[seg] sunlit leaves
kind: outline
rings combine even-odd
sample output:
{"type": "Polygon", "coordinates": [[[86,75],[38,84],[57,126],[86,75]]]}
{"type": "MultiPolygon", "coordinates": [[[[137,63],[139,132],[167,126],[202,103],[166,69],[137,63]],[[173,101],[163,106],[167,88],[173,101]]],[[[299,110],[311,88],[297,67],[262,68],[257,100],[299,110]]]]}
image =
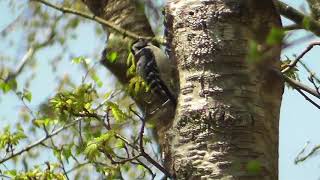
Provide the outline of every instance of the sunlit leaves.
{"type": "Polygon", "coordinates": [[[93,102],[97,97],[97,95],[96,91],[91,84],[84,84],[82,85],[71,92],[69,91],[59,93],[52,99],[50,101],[51,106],[58,112],[63,113],[69,112],[70,113],[75,113],[90,112],[92,111],[91,107],[93,102]]]}
{"type": "Polygon", "coordinates": [[[134,55],[129,51],[128,55],[127,62],[126,61],[128,67],[127,74],[128,77],[131,77],[129,84],[127,88],[129,94],[136,96],[137,95],[141,92],[147,92],[149,91],[149,87],[145,81],[136,73],[136,60],[134,59],[134,55]]]}
{"type": "Polygon", "coordinates": [[[11,89],[11,88],[8,83],[2,82],[0,82],[0,87],[3,93],[6,93],[10,91],[11,89]]]}
{"type": "Polygon", "coordinates": [[[127,117],[127,115],[118,107],[120,106],[112,102],[109,102],[107,103],[109,107],[111,110],[113,116],[117,122],[123,122],[127,117]]]}
{"type": "Polygon", "coordinates": [[[103,83],[100,79],[98,75],[94,72],[92,72],[91,75],[92,78],[97,85],[98,87],[102,87],[103,85],[103,83]]]}
{"type": "Polygon", "coordinates": [[[25,99],[30,102],[32,99],[32,93],[30,91],[26,90],[25,89],[22,95],[22,99],[25,99]]]}
{"type": "Polygon", "coordinates": [[[131,76],[136,74],[136,65],[134,57],[132,53],[130,51],[127,58],[127,62],[126,62],[128,67],[127,74],[127,76],[131,76]]]}
{"type": "Polygon", "coordinates": [[[130,94],[135,95],[140,94],[138,93],[145,91],[143,92],[148,92],[150,89],[146,82],[139,76],[135,76],[131,78],[128,86],[128,91],[130,94]]]}
{"type": "Polygon", "coordinates": [[[12,179],[23,180],[37,179],[56,180],[64,180],[66,179],[62,173],[57,172],[59,169],[60,168],[58,164],[51,164],[47,163],[47,167],[46,169],[42,169],[40,166],[36,166],[31,170],[24,172],[25,171],[9,170],[3,172],[12,179]]]}
{"type": "Polygon", "coordinates": [[[29,103],[32,99],[32,93],[26,89],[24,89],[23,92],[18,91],[18,92],[15,93],[23,100],[27,100],[29,103]]]}
{"type": "MultiPolygon", "coordinates": [[[[292,79],[300,81],[299,80],[298,71],[300,70],[296,67],[291,67],[289,71],[286,71],[284,75],[285,75],[290,78],[292,79]]],[[[282,70],[290,66],[290,62],[291,64],[292,60],[290,60],[287,56],[286,59],[281,61],[281,70],[282,70]]],[[[287,82],[286,85],[287,87],[291,87],[287,82]]]]}
{"type": "Polygon", "coordinates": [[[80,57],[76,57],[72,59],[72,63],[77,64],[85,62],[86,58],[83,56],[78,56],[80,57]]]}
{"type": "Polygon", "coordinates": [[[85,153],[87,158],[91,161],[93,161],[98,157],[99,153],[99,149],[105,152],[113,154],[111,153],[113,153],[111,148],[107,146],[109,142],[114,136],[114,132],[112,131],[108,131],[107,133],[100,135],[102,136],[97,137],[92,140],[88,142],[84,152],[85,153]]]}
{"type": "Polygon", "coordinates": [[[106,60],[110,62],[111,63],[117,62],[115,61],[117,60],[119,55],[118,54],[117,52],[109,52],[108,54],[107,52],[106,59],[106,60]]]}
{"type": "Polygon", "coordinates": [[[104,168],[104,170],[103,170],[105,175],[110,178],[113,179],[123,179],[121,173],[121,171],[120,166],[116,166],[116,165],[112,167],[104,168]]]}
{"type": "Polygon", "coordinates": [[[17,83],[15,79],[12,79],[7,82],[3,81],[0,81],[0,88],[4,94],[5,93],[6,93],[10,91],[11,90],[16,90],[17,86],[17,83]]]}
{"type": "Polygon", "coordinates": [[[98,144],[94,143],[89,143],[84,152],[89,160],[94,161],[95,161],[97,157],[99,154],[98,148],[98,144]]]}
{"type": "Polygon", "coordinates": [[[69,159],[72,155],[73,148],[72,150],[73,144],[65,144],[67,145],[63,145],[61,148],[55,147],[53,148],[53,152],[56,158],[57,156],[57,159],[62,160],[67,160],[65,161],[69,162],[69,159]]]}
{"type": "Polygon", "coordinates": [[[53,124],[57,124],[58,122],[58,120],[56,120],[49,118],[45,118],[41,119],[37,119],[33,121],[34,124],[39,127],[46,126],[53,124]]]}
{"type": "Polygon", "coordinates": [[[6,126],[3,130],[2,134],[1,132],[0,135],[0,149],[16,146],[20,141],[21,140],[26,138],[27,137],[24,132],[21,126],[18,126],[18,128],[16,132],[12,132],[10,129],[10,126],[6,126]]]}

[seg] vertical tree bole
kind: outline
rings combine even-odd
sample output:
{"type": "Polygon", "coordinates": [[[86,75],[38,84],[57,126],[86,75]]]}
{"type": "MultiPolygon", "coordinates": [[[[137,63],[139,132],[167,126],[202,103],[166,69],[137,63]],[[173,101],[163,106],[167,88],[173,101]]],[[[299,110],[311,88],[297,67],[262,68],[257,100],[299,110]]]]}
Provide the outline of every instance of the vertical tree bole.
{"type": "Polygon", "coordinates": [[[172,127],[165,132],[165,138],[163,144],[165,166],[179,179],[213,179],[274,180],[278,179],[278,124],[283,88],[283,81],[275,75],[273,69],[279,69],[281,48],[280,44],[267,48],[266,39],[272,28],[281,27],[280,17],[273,4],[272,0],[259,1],[255,0],[208,0],[204,1],[184,0],[171,0],[166,7],[166,19],[167,41],[171,46],[170,57],[176,61],[180,80],[180,92],[176,114],[172,127]],[[268,49],[267,55],[253,62],[248,60],[249,42],[256,42],[259,49],[268,49]]]}

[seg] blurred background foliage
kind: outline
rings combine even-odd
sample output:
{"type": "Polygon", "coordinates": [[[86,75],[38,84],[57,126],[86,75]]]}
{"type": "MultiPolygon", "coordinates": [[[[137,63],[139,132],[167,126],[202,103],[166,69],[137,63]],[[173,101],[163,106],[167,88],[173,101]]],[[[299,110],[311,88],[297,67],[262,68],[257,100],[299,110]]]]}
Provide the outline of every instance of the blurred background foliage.
{"type": "MultiPolygon", "coordinates": [[[[133,145],[139,140],[141,121],[138,116],[139,112],[131,99],[126,96],[126,89],[120,85],[110,72],[100,64],[101,54],[106,42],[106,35],[100,24],[74,15],[65,14],[50,8],[38,2],[24,0],[0,1],[2,19],[6,20],[1,23],[0,32],[0,104],[2,108],[0,115],[1,120],[0,143],[0,175],[4,178],[26,179],[30,178],[55,179],[96,179],[103,178],[120,179],[124,176],[131,179],[147,178],[152,168],[148,169],[149,162],[140,157],[131,162],[120,162],[132,155],[139,155],[138,146],[133,145]],[[25,147],[31,147],[27,152],[25,147]]],[[[79,0],[58,0],[49,2],[80,11],[90,13],[84,4],[79,0]]],[[[150,132],[144,136],[145,149],[153,158],[158,159],[158,151],[156,146],[151,143],[150,132]]],[[[118,56],[116,53],[110,53],[105,60],[116,61],[118,56]]],[[[146,10],[150,18],[158,17],[150,10],[146,10]]],[[[145,10],[145,3],[140,6],[145,10]]],[[[154,28],[158,25],[153,23],[154,28]]]]}

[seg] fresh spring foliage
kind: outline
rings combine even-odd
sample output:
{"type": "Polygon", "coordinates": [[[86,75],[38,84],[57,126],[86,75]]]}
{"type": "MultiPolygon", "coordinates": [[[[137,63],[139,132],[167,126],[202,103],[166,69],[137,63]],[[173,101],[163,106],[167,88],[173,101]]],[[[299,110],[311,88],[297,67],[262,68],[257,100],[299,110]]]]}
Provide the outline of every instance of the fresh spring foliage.
{"type": "Polygon", "coordinates": [[[143,92],[149,92],[150,89],[146,82],[138,75],[136,73],[136,61],[132,53],[129,50],[127,61],[128,70],[127,71],[127,76],[131,78],[127,89],[129,94],[136,96],[140,93],[143,92]]]}

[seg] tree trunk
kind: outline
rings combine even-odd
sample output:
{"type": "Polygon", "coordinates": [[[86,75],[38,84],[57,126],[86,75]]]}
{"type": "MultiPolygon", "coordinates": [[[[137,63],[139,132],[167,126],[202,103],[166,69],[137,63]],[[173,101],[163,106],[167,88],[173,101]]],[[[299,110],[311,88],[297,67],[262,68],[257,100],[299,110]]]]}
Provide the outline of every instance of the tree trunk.
{"type": "MultiPolygon", "coordinates": [[[[105,19],[124,29],[135,33],[141,36],[147,36],[151,37],[154,36],[150,25],[144,13],[144,11],[138,3],[138,1],[132,0],[82,0],[95,15],[105,19]]],[[[121,34],[111,31],[106,27],[104,27],[108,36],[107,41],[106,53],[113,52],[117,52],[119,55],[117,62],[110,62],[103,59],[101,60],[102,64],[110,70],[124,86],[128,85],[131,77],[126,76],[128,68],[126,61],[129,53],[128,50],[128,45],[132,43],[132,39],[126,37],[121,34]]],[[[156,127],[163,127],[168,121],[172,121],[176,109],[172,103],[168,103],[155,113],[151,113],[163,105],[162,97],[148,92],[141,92],[140,94],[132,96],[131,97],[136,103],[138,107],[142,110],[145,115],[145,119],[148,121],[152,119],[158,122],[156,127]]]]}
{"type": "Polygon", "coordinates": [[[278,179],[278,126],[280,107],[283,88],[283,82],[273,73],[272,69],[279,69],[280,60],[280,46],[272,47],[272,53],[268,53],[266,57],[250,63],[247,59],[249,43],[253,41],[258,43],[258,49],[266,49],[266,38],[273,27],[281,27],[280,17],[273,4],[272,0],[259,1],[255,0],[208,0],[204,1],[184,0],[171,0],[166,7],[166,17],[167,39],[171,47],[171,57],[177,61],[180,83],[180,91],[176,115],[172,126],[166,133],[166,138],[164,144],[165,165],[177,179],[213,179],[274,180],[278,179]]]}
{"type": "MultiPolygon", "coordinates": [[[[281,26],[280,17],[273,5],[272,0],[259,1],[255,0],[205,0],[201,1],[187,0],[171,0],[166,7],[166,14],[167,42],[171,49],[170,57],[177,62],[180,82],[180,92],[178,105],[175,118],[169,129],[161,129],[161,135],[165,135],[165,139],[160,139],[164,152],[164,161],[165,165],[177,179],[242,179],[273,180],[278,179],[278,125],[283,83],[273,72],[274,68],[279,69],[280,46],[272,47],[272,53],[254,63],[248,63],[247,58],[250,41],[255,41],[260,49],[266,49],[265,39],[272,28],[281,26]]],[[[141,16],[141,11],[135,9],[133,1],[104,0],[96,1],[83,0],[95,15],[111,20],[123,27],[142,35],[151,35],[150,27],[145,18],[141,16]],[[124,16],[120,16],[123,10],[127,18],[133,17],[138,18],[138,22],[121,24],[119,18],[125,20],[124,16]],[[120,8],[119,2],[126,3],[132,12],[125,8],[120,8]],[[117,9],[112,11],[109,7],[117,9]]],[[[120,61],[115,64],[105,64],[118,78],[125,85],[128,81],[125,75],[126,67],[120,61]]],[[[133,97],[141,108],[145,110],[151,106],[142,99],[133,97]]],[[[157,104],[155,96],[151,104],[157,104]]]]}

